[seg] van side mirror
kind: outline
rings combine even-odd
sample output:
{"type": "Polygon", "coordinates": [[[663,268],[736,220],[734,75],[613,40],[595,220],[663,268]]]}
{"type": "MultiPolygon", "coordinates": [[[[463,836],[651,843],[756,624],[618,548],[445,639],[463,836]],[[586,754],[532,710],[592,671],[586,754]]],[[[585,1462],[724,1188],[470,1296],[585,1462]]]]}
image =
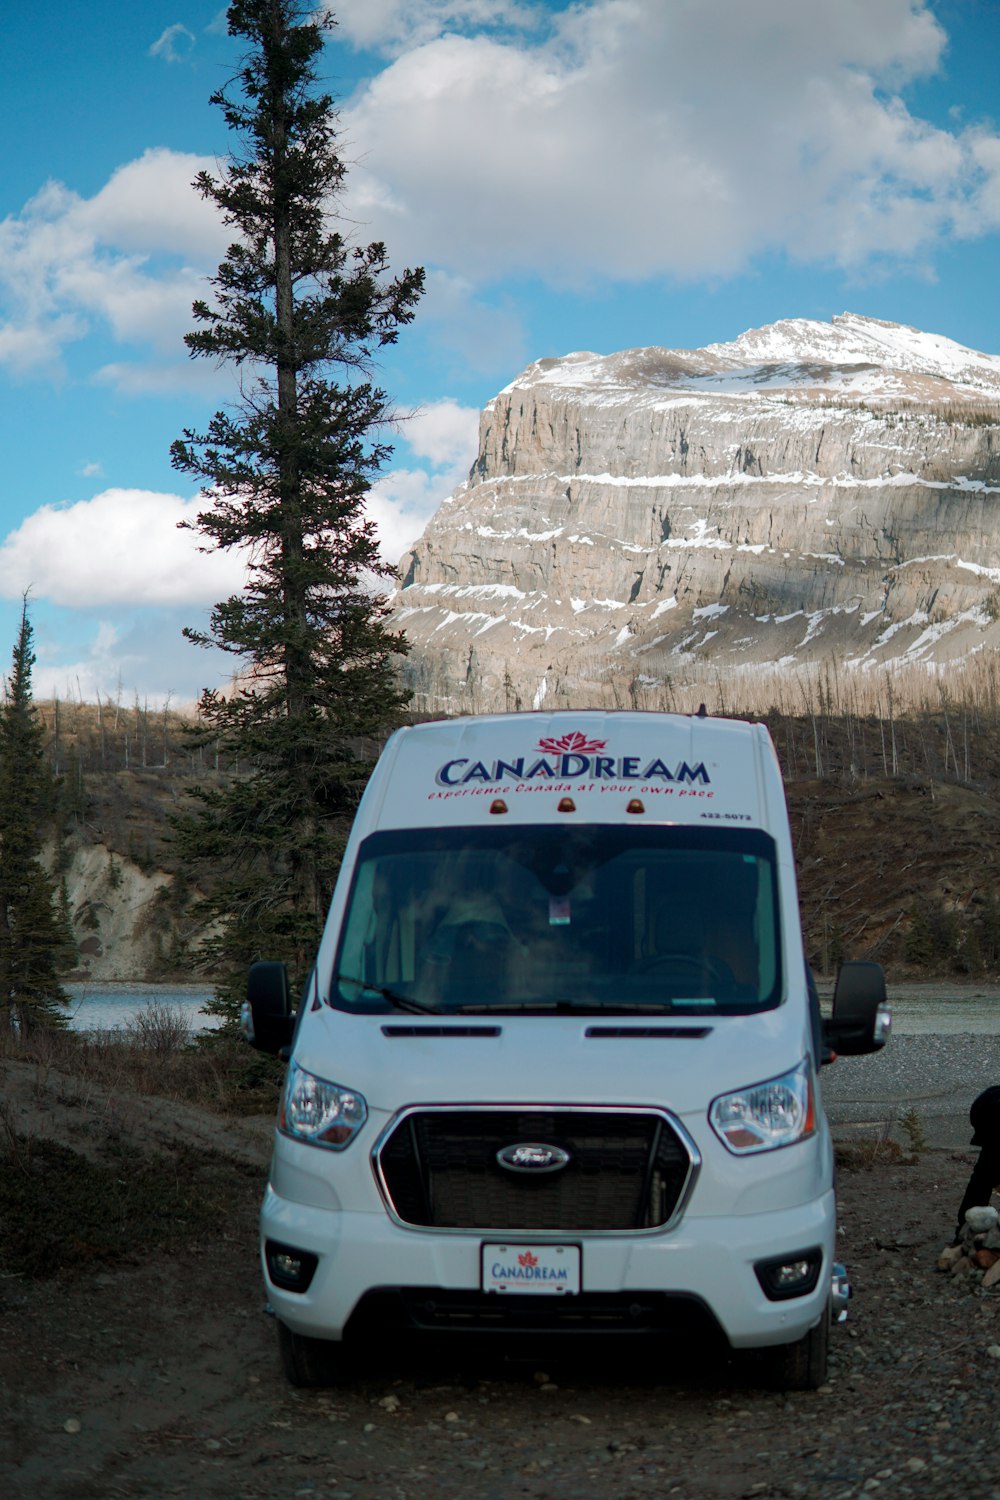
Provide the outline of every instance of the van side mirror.
{"type": "Polygon", "coordinates": [[[891,1012],[887,1000],[884,972],[879,964],[867,961],[844,961],[838,974],[834,993],[832,1015],[823,1021],[823,1036],[826,1047],[835,1054],[849,1056],[867,1054],[880,1050],[888,1040],[891,1027],[891,1012]]]}
{"type": "Polygon", "coordinates": [[[246,997],[241,1008],[241,1024],[246,1039],[258,1050],[278,1054],[291,1045],[295,1022],[291,1000],[287,967],[283,962],[261,961],[252,965],[248,975],[246,997]]]}

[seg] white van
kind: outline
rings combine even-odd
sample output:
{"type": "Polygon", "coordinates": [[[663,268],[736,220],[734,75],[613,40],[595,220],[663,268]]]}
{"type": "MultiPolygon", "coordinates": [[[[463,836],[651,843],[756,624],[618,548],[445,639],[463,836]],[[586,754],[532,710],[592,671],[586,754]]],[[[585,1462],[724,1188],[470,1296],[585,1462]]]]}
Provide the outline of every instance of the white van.
{"type": "Polygon", "coordinates": [[[842,966],[832,1018],[822,1023],[803,952],[790,831],[778,763],[764,726],[709,717],[589,711],[465,718],[402,729],[389,742],[369,782],[350,837],[312,978],[294,1015],[283,964],[254,965],[243,1016],[252,1042],[290,1057],[261,1222],[263,1268],[286,1371],[293,1384],[320,1384],[351,1372],[351,1344],[410,1331],[645,1334],[675,1349],[678,1338],[717,1339],[721,1350],[767,1349],[778,1382],[803,1389],[825,1380],[830,1313],[848,1293],[835,1257],[834,1156],[817,1075],[834,1052],[873,1052],[885,1042],[889,1021],[881,968],[864,962],[842,966]]]}

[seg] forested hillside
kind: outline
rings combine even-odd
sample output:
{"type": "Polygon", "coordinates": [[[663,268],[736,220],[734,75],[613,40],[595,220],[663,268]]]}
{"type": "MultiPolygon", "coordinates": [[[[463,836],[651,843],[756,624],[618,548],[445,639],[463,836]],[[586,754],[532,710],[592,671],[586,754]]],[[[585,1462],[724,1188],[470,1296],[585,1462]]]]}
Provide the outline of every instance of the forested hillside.
{"type": "MultiPolygon", "coordinates": [[[[890,718],[823,713],[765,715],[784,769],[799,864],[800,892],[810,959],[819,972],[829,973],[841,957],[873,957],[893,975],[985,976],[1000,973],[1000,719],[994,709],[946,704],[890,718]]],[[[153,712],[137,706],[42,703],[49,753],[60,780],[58,809],[51,831],[51,863],[65,881],[69,909],[81,953],[77,979],[212,979],[197,963],[203,933],[196,902],[211,874],[185,869],[172,838],[171,817],[190,805],[195,785],[240,775],[240,767],[217,762],[213,745],[191,743],[192,720],[171,710],[153,712]]]]}

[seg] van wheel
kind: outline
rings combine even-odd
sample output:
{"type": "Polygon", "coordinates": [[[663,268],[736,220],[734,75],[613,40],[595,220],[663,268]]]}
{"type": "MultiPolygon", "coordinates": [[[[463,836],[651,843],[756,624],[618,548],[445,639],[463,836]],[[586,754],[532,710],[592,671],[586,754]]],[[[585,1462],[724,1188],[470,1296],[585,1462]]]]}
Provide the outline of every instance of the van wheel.
{"type": "Polygon", "coordinates": [[[330,1341],[312,1338],[295,1333],[280,1321],[277,1326],[279,1350],[286,1378],[293,1386],[301,1388],[321,1388],[339,1383],[344,1377],[344,1365],[341,1345],[330,1341]]]}
{"type": "Polygon", "coordinates": [[[814,1390],[827,1382],[830,1328],[830,1311],[828,1307],[818,1323],[802,1338],[794,1343],[777,1347],[769,1352],[769,1366],[774,1385],[780,1389],[795,1391],[814,1390]]]}

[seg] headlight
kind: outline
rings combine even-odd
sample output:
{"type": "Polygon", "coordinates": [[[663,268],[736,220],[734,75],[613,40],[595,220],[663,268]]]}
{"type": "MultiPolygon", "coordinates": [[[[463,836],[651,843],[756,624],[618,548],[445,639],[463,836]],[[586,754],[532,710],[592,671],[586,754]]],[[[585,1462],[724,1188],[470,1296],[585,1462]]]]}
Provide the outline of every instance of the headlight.
{"type": "Polygon", "coordinates": [[[341,1150],[348,1146],[368,1118],[365,1099],[357,1092],[314,1076],[291,1063],[289,1069],[278,1114],[278,1127],[284,1134],[301,1141],[334,1150],[341,1150]]]}
{"type": "Polygon", "coordinates": [[[748,1154],[786,1146],[812,1135],[816,1127],[816,1112],[811,1068],[805,1060],[795,1068],[782,1076],[718,1097],[711,1105],[708,1115],[711,1125],[726,1147],[735,1154],[748,1154]]]}

